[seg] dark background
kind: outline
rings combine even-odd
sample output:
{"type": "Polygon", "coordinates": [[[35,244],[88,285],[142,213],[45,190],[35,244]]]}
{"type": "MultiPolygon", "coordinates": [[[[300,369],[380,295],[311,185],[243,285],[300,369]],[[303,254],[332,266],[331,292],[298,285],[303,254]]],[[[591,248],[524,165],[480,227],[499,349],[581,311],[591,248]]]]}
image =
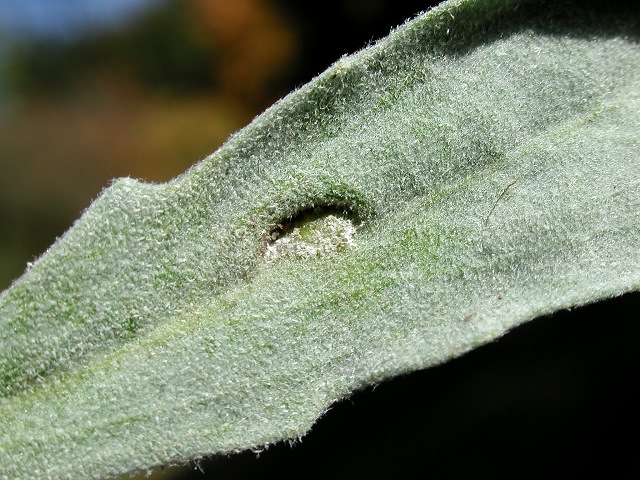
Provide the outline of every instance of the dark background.
{"type": "Polygon", "coordinates": [[[289,478],[322,479],[385,478],[481,479],[598,478],[640,479],[640,462],[635,435],[640,425],[638,381],[640,370],[637,347],[640,331],[637,313],[640,302],[638,293],[535,320],[516,329],[500,339],[441,366],[407,375],[355,394],[332,408],[297,445],[279,444],[259,454],[248,452],[228,457],[218,456],[180,468],[170,468],[155,475],[153,479],[228,479],[289,478]]]}
{"type": "MultiPolygon", "coordinates": [[[[6,40],[0,68],[0,290],[4,288],[56,239],[114,177],[129,176],[157,182],[169,180],[217,148],[229,135],[290,90],[307,82],[344,54],[358,50],[435,2],[375,0],[330,0],[319,2],[284,0],[189,0],[155,3],[156,7],[108,24],[77,25],[60,33],[14,28],[5,22],[0,41],[6,40]]],[[[640,293],[532,321],[496,341],[448,364],[399,378],[361,392],[333,407],[298,445],[278,444],[263,452],[218,457],[154,472],[155,480],[198,478],[245,479],[277,477],[328,478],[390,477],[399,478],[510,478],[603,476],[617,478],[639,478],[640,464],[633,435],[638,429],[638,329],[640,293]]]]}

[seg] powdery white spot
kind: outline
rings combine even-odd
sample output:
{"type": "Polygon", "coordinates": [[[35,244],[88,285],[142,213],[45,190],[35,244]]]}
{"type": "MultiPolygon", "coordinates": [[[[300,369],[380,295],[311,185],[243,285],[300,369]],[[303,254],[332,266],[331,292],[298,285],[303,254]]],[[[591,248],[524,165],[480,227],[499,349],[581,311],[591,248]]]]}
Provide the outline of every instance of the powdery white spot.
{"type": "Polygon", "coordinates": [[[302,259],[328,255],[338,251],[355,246],[355,239],[356,228],[351,219],[338,217],[333,215],[328,215],[324,217],[295,228],[287,235],[277,239],[267,247],[264,256],[269,261],[274,261],[283,258],[295,258],[302,259]]]}

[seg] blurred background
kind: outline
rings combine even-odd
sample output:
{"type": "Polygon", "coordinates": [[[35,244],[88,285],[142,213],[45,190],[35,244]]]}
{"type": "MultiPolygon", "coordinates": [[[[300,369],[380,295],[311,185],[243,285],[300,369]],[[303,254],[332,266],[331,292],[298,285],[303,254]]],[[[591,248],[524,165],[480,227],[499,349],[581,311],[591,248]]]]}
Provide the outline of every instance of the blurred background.
{"type": "Polygon", "coordinates": [[[331,0],[320,2],[281,0],[0,0],[0,291],[5,288],[68,227],[113,178],[129,176],[155,182],[167,181],[215,150],[229,136],[283,95],[317,75],[342,55],[353,52],[388,33],[390,28],[430,6],[429,1],[331,0]]]}
{"type": "MultiPolygon", "coordinates": [[[[404,0],[326,0],[320,3],[285,0],[0,0],[0,291],[4,289],[70,225],[113,178],[129,176],[152,182],[167,181],[215,150],[231,134],[289,91],[313,78],[341,56],[356,51],[437,2],[404,0]]],[[[640,464],[621,434],[638,428],[638,395],[632,387],[638,381],[637,322],[629,322],[628,311],[638,311],[638,294],[532,322],[493,344],[446,365],[400,378],[360,393],[332,408],[300,445],[277,445],[258,455],[252,452],[154,471],[153,479],[219,478],[244,479],[288,475],[310,478],[350,478],[364,476],[425,476],[434,478],[568,476],[600,470],[623,475],[640,473],[640,464]]]]}

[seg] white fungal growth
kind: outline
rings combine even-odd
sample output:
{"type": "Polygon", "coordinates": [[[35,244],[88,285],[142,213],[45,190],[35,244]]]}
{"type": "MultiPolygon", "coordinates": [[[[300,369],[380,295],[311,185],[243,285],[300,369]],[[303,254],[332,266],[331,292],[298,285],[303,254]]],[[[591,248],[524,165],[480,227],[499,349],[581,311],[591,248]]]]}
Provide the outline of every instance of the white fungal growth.
{"type": "Polygon", "coordinates": [[[273,261],[283,258],[295,258],[302,259],[328,255],[356,245],[354,240],[356,228],[351,219],[328,215],[294,228],[287,234],[277,239],[267,247],[264,257],[269,261],[273,261]]]}

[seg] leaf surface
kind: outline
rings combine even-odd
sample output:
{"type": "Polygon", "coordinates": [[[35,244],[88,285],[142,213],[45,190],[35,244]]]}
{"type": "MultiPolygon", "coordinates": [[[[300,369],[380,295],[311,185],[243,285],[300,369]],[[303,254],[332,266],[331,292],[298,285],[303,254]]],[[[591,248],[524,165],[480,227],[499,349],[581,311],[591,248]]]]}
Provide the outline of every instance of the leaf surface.
{"type": "Polygon", "coordinates": [[[57,243],[0,297],[0,476],[8,478],[102,478],[214,453],[236,451],[303,435],[331,403],[360,388],[400,374],[440,363],[498,337],[520,323],[557,310],[629,292],[640,288],[640,14],[638,5],[619,2],[452,0],[409,22],[378,43],[335,64],[323,74],[273,106],[196,167],[165,185],[148,185],[126,178],[113,183],[57,243]]]}

